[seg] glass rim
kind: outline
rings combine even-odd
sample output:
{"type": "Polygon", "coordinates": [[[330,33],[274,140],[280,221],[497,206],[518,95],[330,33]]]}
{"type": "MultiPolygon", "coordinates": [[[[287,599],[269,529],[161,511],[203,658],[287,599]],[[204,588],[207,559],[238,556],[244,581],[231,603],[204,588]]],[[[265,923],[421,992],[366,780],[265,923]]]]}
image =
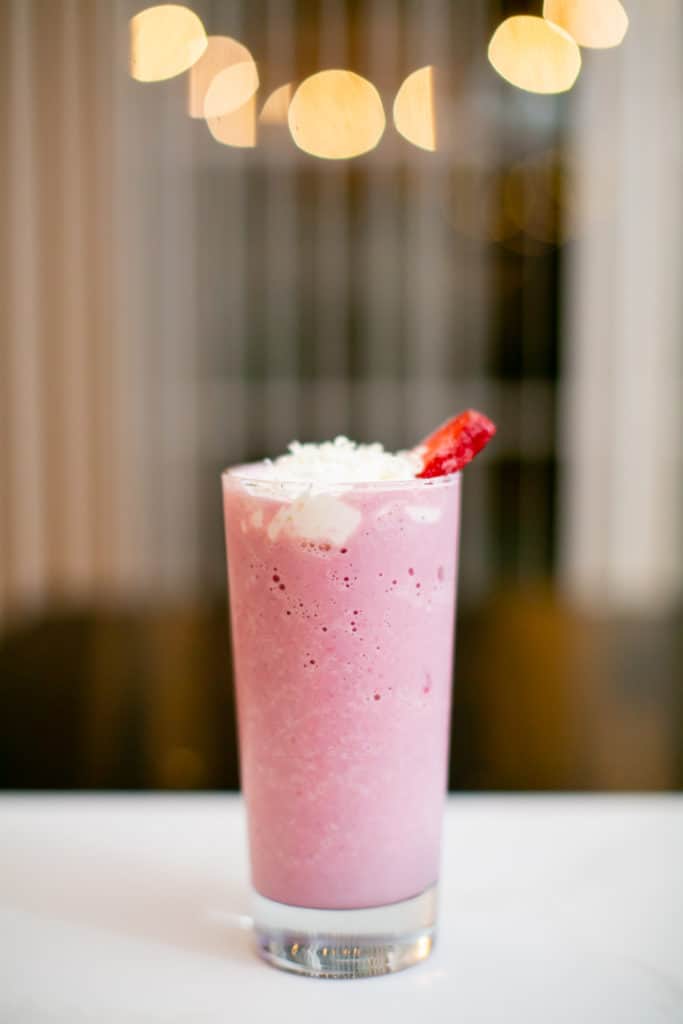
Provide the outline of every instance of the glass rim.
{"type": "Polygon", "coordinates": [[[302,493],[311,489],[318,493],[332,492],[401,490],[399,491],[420,490],[427,488],[451,487],[460,483],[462,469],[450,474],[426,478],[416,477],[405,479],[362,481],[331,481],[270,479],[266,477],[259,477],[243,471],[259,466],[259,462],[239,464],[224,468],[219,475],[223,483],[230,482],[244,485],[247,490],[257,491],[265,488],[272,492],[269,496],[276,497],[275,491],[280,489],[284,492],[294,489],[302,493]]]}

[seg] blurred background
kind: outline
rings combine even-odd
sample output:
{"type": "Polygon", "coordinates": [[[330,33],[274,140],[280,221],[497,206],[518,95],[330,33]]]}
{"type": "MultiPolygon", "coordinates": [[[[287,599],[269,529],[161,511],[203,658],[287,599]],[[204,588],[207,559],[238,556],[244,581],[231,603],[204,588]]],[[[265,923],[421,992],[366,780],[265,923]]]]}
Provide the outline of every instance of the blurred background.
{"type": "Polygon", "coordinates": [[[617,48],[582,51],[583,66],[575,87],[563,95],[534,95],[505,82],[486,59],[489,38],[502,19],[542,5],[473,0],[194,0],[208,35],[229,35],[250,48],[261,84],[244,117],[245,136],[216,141],[201,118],[187,116],[188,75],[145,85],[129,77],[129,20],[143,5],[125,0],[0,0],[0,109],[7,138],[0,171],[5,226],[0,243],[0,785],[6,788],[235,788],[238,783],[219,471],[227,464],[280,452],[291,439],[322,440],[339,434],[406,447],[464,406],[479,407],[499,423],[498,438],[466,474],[450,782],[456,789],[676,789],[683,783],[683,8],[678,0],[628,0],[629,32],[617,48]],[[256,120],[267,97],[282,84],[297,84],[321,68],[349,68],[375,83],[387,117],[386,131],[373,151],[351,160],[322,160],[295,147],[285,119],[256,120]],[[423,150],[397,132],[390,117],[395,94],[410,71],[432,65],[436,151],[423,150]]]}

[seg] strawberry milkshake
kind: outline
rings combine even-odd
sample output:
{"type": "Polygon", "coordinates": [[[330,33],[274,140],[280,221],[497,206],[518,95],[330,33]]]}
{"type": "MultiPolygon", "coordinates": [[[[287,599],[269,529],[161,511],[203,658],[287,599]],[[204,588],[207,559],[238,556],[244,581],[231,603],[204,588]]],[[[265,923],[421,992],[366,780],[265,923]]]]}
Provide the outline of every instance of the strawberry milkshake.
{"type": "Polygon", "coordinates": [[[294,445],[279,459],[226,471],[223,483],[242,782],[247,809],[256,930],[262,955],[280,967],[320,976],[352,977],[393,971],[423,958],[431,949],[444,796],[446,792],[461,475],[451,460],[443,473],[443,450],[430,439],[414,451],[391,455],[377,445],[358,445],[342,438],[320,445],[294,445]]]}

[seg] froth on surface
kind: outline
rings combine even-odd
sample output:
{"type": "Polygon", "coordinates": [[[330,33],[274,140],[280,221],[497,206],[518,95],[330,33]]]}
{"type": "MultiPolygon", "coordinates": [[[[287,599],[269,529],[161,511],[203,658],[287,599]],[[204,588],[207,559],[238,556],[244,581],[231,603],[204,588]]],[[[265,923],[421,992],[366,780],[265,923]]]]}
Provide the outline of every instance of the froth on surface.
{"type": "Polygon", "coordinates": [[[265,460],[252,475],[261,479],[272,481],[311,484],[326,484],[407,480],[414,479],[421,467],[421,457],[410,451],[394,453],[386,451],[380,443],[359,444],[339,435],[335,440],[318,444],[293,442],[288,447],[288,452],[272,460],[265,460]]]}

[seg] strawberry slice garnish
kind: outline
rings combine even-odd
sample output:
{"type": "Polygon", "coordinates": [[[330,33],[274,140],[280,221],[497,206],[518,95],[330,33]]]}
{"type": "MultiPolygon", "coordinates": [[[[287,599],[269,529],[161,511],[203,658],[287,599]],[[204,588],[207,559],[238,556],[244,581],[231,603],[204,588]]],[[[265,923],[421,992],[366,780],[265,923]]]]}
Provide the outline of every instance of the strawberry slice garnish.
{"type": "Polygon", "coordinates": [[[416,449],[423,459],[422,470],[416,475],[420,478],[428,478],[452,474],[460,470],[472,460],[486,445],[496,433],[496,428],[493,422],[482,414],[474,410],[467,410],[448,421],[427,437],[416,449]]]}

